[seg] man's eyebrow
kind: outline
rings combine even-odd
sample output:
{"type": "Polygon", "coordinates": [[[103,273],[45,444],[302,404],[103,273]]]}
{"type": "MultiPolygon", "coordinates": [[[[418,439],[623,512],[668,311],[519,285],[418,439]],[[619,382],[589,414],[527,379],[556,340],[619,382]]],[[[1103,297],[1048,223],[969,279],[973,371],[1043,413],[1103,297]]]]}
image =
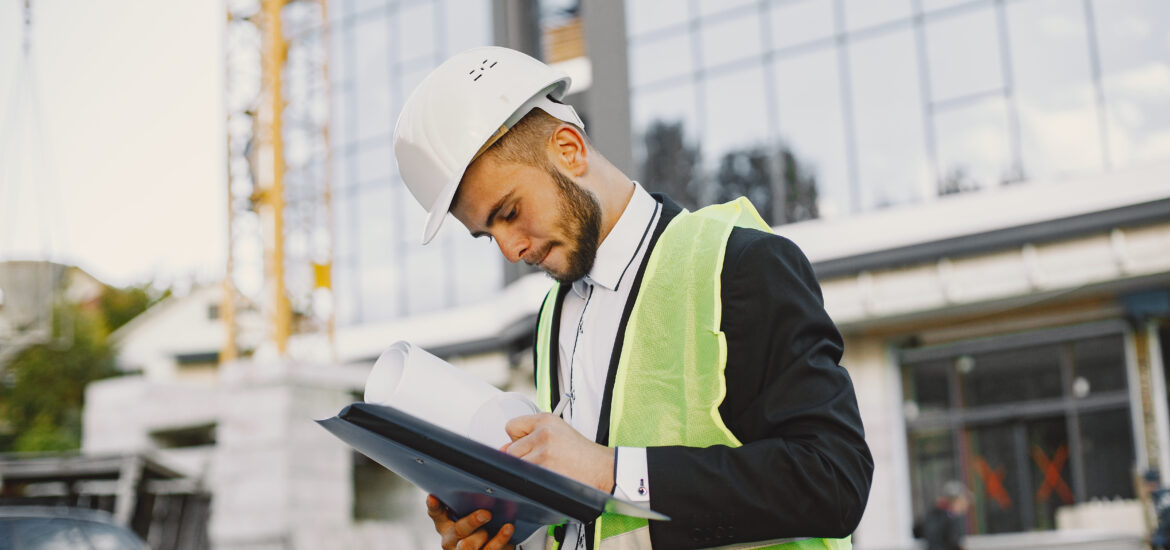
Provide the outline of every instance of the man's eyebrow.
{"type": "MultiPolygon", "coordinates": [[[[489,229],[494,223],[494,219],[502,208],[505,202],[506,202],[511,198],[515,191],[509,191],[491,208],[484,226],[489,229]]],[[[478,231],[472,232],[472,236],[475,237],[488,236],[487,231],[478,231]]]]}

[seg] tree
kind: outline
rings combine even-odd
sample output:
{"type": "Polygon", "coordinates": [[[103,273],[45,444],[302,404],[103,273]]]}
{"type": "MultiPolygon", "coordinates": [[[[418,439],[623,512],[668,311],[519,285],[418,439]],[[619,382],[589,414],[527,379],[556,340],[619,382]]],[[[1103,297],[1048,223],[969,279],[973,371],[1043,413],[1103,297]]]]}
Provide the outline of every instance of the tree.
{"type": "Polygon", "coordinates": [[[88,303],[71,303],[59,301],[54,310],[53,341],[23,349],[0,373],[0,452],[26,452],[71,450],[80,448],[84,391],[89,382],[116,375],[115,355],[108,338],[111,332],[169,294],[169,290],[160,292],[149,284],[121,289],[106,287],[97,299],[88,303]]]}
{"type": "Polygon", "coordinates": [[[683,122],[654,121],[648,128],[644,137],[646,156],[641,168],[641,183],[647,190],[665,193],[685,208],[693,210],[703,205],[703,190],[697,167],[699,159],[699,149],[686,143],[683,122]]]}
{"type": "Polygon", "coordinates": [[[938,196],[944,196],[968,192],[976,190],[980,187],[977,181],[969,175],[965,167],[961,166],[956,166],[947,171],[938,183],[938,196]]]}
{"type": "Polygon", "coordinates": [[[766,222],[772,225],[796,222],[818,217],[817,198],[817,186],[815,174],[801,163],[789,147],[782,145],[776,148],[758,146],[728,151],[721,159],[716,177],[717,186],[716,202],[724,202],[742,196],[746,197],[755,205],[766,222]]]}

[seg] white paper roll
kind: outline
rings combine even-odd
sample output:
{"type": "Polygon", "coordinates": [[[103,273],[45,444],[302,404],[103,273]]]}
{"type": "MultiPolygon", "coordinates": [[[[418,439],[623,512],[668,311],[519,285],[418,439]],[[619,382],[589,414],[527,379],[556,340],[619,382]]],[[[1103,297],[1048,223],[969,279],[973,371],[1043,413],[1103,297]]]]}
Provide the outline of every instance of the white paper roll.
{"type": "Polygon", "coordinates": [[[506,422],[514,417],[538,412],[538,407],[521,394],[506,393],[418,347],[402,340],[388,348],[377,360],[367,379],[364,398],[366,402],[390,406],[454,432],[465,435],[496,449],[511,440],[503,429],[506,422]]]}

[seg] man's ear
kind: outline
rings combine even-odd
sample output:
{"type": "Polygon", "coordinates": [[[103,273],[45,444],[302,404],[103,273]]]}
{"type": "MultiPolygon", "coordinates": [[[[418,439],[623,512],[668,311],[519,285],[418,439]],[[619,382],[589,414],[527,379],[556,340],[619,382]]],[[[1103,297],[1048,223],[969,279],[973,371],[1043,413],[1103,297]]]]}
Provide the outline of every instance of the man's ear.
{"type": "Polygon", "coordinates": [[[588,145],[582,133],[574,127],[568,124],[561,124],[554,132],[550,144],[555,162],[572,176],[577,177],[583,176],[588,170],[588,145]]]}

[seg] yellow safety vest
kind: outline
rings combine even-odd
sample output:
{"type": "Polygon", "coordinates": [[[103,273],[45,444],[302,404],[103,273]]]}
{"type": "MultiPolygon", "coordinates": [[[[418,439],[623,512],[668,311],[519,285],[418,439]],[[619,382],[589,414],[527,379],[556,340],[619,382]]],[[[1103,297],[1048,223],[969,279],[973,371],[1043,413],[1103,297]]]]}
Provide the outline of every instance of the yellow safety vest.
{"type": "MultiPolygon", "coordinates": [[[[722,311],[720,285],[726,243],[734,226],[771,231],[748,200],[743,197],[731,202],[677,215],[665,228],[647,262],[645,273],[628,321],[615,377],[611,404],[609,446],[646,447],[676,445],[698,447],[743,445],[724,424],[718,410],[725,394],[726,339],[720,328],[722,311]],[[639,395],[670,396],[666,399],[638,399],[639,395]]],[[[648,520],[604,513],[595,524],[593,548],[600,550],[650,549],[648,520]]],[[[538,323],[536,379],[539,407],[551,412],[551,340],[559,284],[555,284],[546,297],[538,323]]],[[[811,539],[772,541],[734,545],[727,548],[741,548],[850,550],[850,538],[839,539],[811,539]]]]}

